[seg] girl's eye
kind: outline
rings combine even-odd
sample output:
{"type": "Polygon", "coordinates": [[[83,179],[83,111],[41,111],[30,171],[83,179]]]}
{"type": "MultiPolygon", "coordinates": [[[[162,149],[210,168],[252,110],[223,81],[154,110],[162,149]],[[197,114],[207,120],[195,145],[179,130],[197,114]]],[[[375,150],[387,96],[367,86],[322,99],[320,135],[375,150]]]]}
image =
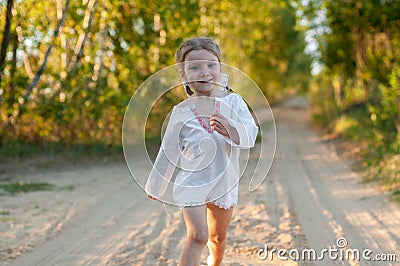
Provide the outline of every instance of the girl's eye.
{"type": "Polygon", "coordinates": [[[214,63],[211,63],[207,65],[209,66],[207,67],[212,68],[214,68],[218,65],[214,63]]]}

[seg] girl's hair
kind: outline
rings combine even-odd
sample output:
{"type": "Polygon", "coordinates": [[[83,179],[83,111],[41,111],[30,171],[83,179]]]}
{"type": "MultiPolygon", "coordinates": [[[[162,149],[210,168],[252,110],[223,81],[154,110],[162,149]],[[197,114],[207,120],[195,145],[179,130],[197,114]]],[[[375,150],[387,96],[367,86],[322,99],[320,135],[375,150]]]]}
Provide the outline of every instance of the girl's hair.
{"type": "Polygon", "coordinates": [[[213,39],[205,37],[196,37],[198,38],[193,38],[185,41],[181,44],[179,48],[176,52],[175,55],[175,59],[177,63],[181,63],[185,61],[185,58],[187,54],[191,51],[196,50],[206,50],[215,55],[218,59],[220,62],[220,58],[221,54],[219,46],[215,42],[213,39]]]}
{"type": "MultiPolygon", "coordinates": [[[[216,42],[212,39],[207,37],[197,37],[185,41],[181,44],[179,48],[176,52],[175,55],[175,59],[177,63],[183,63],[185,60],[186,55],[191,51],[196,50],[206,50],[216,56],[219,62],[221,62],[220,57],[221,57],[221,53],[220,48],[216,42]]],[[[190,96],[194,93],[191,89],[186,83],[185,85],[185,89],[187,94],[190,96]]],[[[231,89],[227,86],[226,89],[230,91],[231,91],[231,89]]]]}

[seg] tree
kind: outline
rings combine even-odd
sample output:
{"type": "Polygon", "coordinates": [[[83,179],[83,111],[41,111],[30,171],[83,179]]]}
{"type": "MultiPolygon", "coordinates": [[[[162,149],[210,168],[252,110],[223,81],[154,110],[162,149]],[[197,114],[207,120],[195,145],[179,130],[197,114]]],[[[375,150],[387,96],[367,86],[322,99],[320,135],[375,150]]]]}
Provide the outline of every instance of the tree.
{"type": "Polygon", "coordinates": [[[7,50],[10,40],[10,30],[12,17],[12,13],[11,13],[13,6],[13,0],[9,0],[7,1],[6,14],[6,19],[3,32],[3,37],[1,42],[0,53],[0,83],[1,85],[3,73],[5,65],[5,59],[7,50]]]}
{"type": "MultiPolygon", "coordinates": [[[[306,86],[308,75],[307,57],[303,54],[304,46],[303,35],[296,27],[295,9],[287,0],[269,1],[265,0],[233,2],[224,0],[218,2],[207,0],[198,1],[156,0],[145,1],[87,0],[83,1],[53,0],[49,3],[26,0],[15,3],[9,28],[11,36],[4,62],[3,84],[9,85],[0,97],[0,134],[8,141],[18,141],[25,143],[63,142],[67,144],[100,142],[109,145],[117,145],[121,143],[122,118],[130,98],[136,89],[145,79],[158,70],[175,63],[174,53],[183,40],[195,36],[212,36],[219,42],[223,50],[223,61],[237,67],[255,79],[269,96],[284,93],[296,87],[306,86]],[[7,120],[12,122],[12,129],[6,129],[7,120]]],[[[162,98],[167,104],[159,104],[155,111],[154,121],[165,116],[166,107],[177,100],[176,94],[162,98]]],[[[5,12],[0,17],[0,27],[5,28],[7,17],[5,12]]]]}

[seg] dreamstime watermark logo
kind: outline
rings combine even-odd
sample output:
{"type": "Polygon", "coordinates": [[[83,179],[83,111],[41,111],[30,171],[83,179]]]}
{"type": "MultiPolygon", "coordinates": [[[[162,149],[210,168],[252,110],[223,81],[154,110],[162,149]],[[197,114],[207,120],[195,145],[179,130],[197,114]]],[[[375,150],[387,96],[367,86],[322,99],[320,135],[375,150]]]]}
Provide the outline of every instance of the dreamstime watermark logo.
{"type": "Polygon", "coordinates": [[[329,260],[338,261],[336,260],[345,261],[362,261],[360,260],[369,261],[396,261],[396,254],[374,253],[371,249],[367,248],[360,250],[361,249],[350,248],[346,239],[342,237],[337,239],[336,243],[336,247],[332,247],[324,248],[318,251],[314,249],[289,249],[291,250],[270,248],[266,243],[263,248],[258,249],[257,255],[259,260],[265,261],[268,260],[272,261],[276,258],[282,261],[292,260],[295,261],[322,261],[329,260]]]}

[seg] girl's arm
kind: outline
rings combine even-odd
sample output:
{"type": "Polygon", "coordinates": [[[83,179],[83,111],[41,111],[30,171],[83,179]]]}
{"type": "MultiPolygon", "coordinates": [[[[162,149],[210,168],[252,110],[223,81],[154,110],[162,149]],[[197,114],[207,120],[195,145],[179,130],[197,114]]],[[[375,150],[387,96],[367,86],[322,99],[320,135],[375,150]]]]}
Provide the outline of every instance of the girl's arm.
{"type": "Polygon", "coordinates": [[[154,199],[161,198],[164,194],[173,175],[176,166],[179,160],[180,155],[179,138],[179,124],[176,118],[176,116],[173,111],[167,127],[165,132],[161,146],[148,179],[145,186],[145,190],[149,198],[154,199]]]}

